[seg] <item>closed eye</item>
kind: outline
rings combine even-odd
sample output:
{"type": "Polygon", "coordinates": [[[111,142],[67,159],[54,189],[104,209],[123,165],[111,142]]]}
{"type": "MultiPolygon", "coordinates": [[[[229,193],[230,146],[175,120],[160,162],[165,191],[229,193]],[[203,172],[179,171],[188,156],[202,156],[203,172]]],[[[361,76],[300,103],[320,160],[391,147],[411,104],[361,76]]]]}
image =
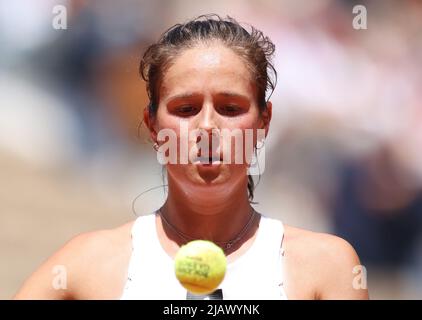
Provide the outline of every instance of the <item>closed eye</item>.
{"type": "Polygon", "coordinates": [[[218,112],[223,115],[231,116],[235,116],[243,112],[243,110],[240,106],[232,104],[226,104],[228,105],[223,105],[218,108],[218,112]]]}
{"type": "Polygon", "coordinates": [[[196,107],[192,105],[183,105],[181,106],[176,108],[176,110],[177,114],[183,117],[188,117],[196,114],[199,112],[199,108],[196,107]]]}

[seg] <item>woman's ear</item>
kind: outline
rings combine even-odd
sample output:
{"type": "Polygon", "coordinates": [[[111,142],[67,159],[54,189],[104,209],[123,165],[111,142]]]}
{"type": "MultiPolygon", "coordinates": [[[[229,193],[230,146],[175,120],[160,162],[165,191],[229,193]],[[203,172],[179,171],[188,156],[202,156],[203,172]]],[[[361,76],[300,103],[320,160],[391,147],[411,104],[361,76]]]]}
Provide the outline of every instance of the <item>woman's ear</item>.
{"type": "Polygon", "coordinates": [[[265,129],[265,136],[267,136],[269,129],[270,124],[272,116],[272,105],[271,101],[269,101],[266,103],[266,107],[264,111],[262,111],[261,115],[263,123],[263,124],[262,128],[265,129]]]}
{"type": "Polygon", "coordinates": [[[152,139],[155,143],[157,140],[157,133],[155,129],[155,118],[153,117],[151,117],[150,110],[149,106],[144,109],[143,117],[144,121],[144,122],[149,130],[152,139]]]}

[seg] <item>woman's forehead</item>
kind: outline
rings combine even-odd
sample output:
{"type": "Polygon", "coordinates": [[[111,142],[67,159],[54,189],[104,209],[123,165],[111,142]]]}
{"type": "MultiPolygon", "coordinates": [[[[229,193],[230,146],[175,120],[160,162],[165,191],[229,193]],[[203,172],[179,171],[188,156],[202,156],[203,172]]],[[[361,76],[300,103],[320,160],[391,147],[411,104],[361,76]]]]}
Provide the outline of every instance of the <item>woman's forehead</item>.
{"type": "Polygon", "coordinates": [[[251,93],[251,74],[246,63],[240,56],[230,49],[222,45],[216,46],[200,46],[190,49],[185,50],[173,60],[169,68],[164,73],[161,85],[161,96],[165,99],[168,95],[181,94],[187,91],[193,91],[197,92],[206,91],[219,91],[229,89],[240,94],[251,93]]]}
{"type": "Polygon", "coordinates": [[[235,52],[224,44],[217,42],[205,44],[199,44],[195,46],[182,50],[177,57],[173,61],[173,65],[178,63],[182,64],[187,63],[193,66],[201,67],[205,68],[210,67],[210,68],[234,64],[238,67],[242,65],[243,68],[246,68],[245,64],[241,57],[235,52]]]}

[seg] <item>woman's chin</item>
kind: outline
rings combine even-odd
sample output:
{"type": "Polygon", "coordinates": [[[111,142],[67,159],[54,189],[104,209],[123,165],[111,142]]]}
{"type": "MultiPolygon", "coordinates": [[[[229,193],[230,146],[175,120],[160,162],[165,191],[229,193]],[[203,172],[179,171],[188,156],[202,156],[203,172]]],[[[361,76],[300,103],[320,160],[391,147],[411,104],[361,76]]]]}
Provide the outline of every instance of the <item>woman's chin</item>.
{"type": "Polygon", "coordinates": [[[173,177],[173,179],[181,183],[186,187],[190,186],[196,188],[204,187],[207,192],[217,191],[218,188],[227,188],[236,181],[242,180],[242,177],[246,174],[244,168],[239,168],[223,164],[203,165],[205,164],[190,164],[183,168],[179,168],[176,170],[168,170],[169,174],[173,177]],[[216,190],[212,190],[215,186],[216,190]],[[170,171],[174,171],[171,174],[170,171]]]}

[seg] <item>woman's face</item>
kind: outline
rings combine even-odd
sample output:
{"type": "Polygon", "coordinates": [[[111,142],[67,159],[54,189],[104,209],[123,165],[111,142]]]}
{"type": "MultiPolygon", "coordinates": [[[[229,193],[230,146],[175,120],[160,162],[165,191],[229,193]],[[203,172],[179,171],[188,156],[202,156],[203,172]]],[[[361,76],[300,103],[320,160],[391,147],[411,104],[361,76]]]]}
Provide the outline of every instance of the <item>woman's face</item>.
{"type": "MultiPolygon", "coordinates": [[[[161,130],[165,129],[174,131],[177,138],[177,144],[178,160],[176,164],[167,164],[167,170],[170,177],[186,183],[186,187],[193,186],[197,192],[199,186],[207,186],[206,191],[211,192],[210,187],[229,187],[230,183],[247,181],[248,155],[244,152],[245,148],[236,147],[237,140],[227,135],[223,137],[222,130],[243,135],[243,147],[245,143],[245,129],[264,129],[266,135],[271,115],[271,102],[266,111],[261,115],[257,103],[256,89],[252,76],[245,63],[235,52],[220,44],[198,45],[185,50],[173,60],[171,65],[164,74],[159,91],[160,96],[157,114],[149,125],[154,140],[157,141],[157,133],[161,130]],[[182,141],[187,142],[189,154],[189,163],[180,165],[180,154],[182,141]],[[209,134],[208,139],[211,145],[200,144],[200,139],[191,133],[199,130],[209,134]],[[208,150],[213,164],[207,164],[201,156],[206,155],[203,150],[208,150]],[[242,155],[241,160],[236,162],[235,157],[236,152],[242,155]],[[217,135],[212,138],[211,133],[213,129],[217,135]]],[[[256,132],[253,139],[253,147],[256,143],[256,132]]]]}

